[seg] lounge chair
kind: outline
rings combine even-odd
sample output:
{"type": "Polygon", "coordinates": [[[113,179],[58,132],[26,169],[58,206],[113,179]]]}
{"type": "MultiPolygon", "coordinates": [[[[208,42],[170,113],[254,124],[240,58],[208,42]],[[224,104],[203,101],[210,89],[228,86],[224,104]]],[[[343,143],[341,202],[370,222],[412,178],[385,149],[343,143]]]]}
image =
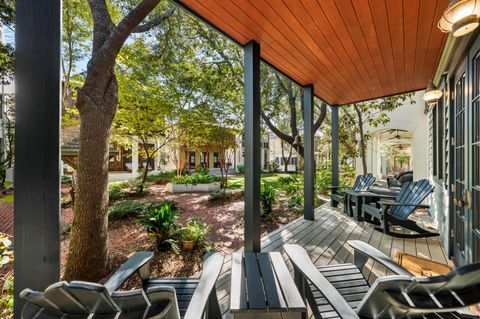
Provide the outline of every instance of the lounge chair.
{"type": "Polygon", "coordinates": [[[433,192],[433,187],[428,180],[424,179],[416,182],[406,183],[403,185],[400,191],[394,198],[387,196],[377,195],[382,199],[374,204],[363,204],[361,209],[363,216],[368,215],[376,218],[380,220],[380,227],[377,227],[376,229],[392,236],[406,238],[415,238],[439,236],[438,233],[431,232],[424,229],[417,225],[417,223],[409,218],[416,208],[429,208],[429,206],[422,204],[426,197],[433,192]],[[412,234],[393,232],[390,229],[391,226],[399,226],[416,233],[412,234]]]}
{"type": "Polygon", "coordinates": [[[345,193],[348,191],[367,191],[374,183],[376,178],[371,174],[369,173],[365,175],[358,175],[355,180],[354,184],[351,187],[347,186],[331,186],[332,194],[331,196],[332,200],[332,204],[334,207],[338,203],[344,203],[344,210],[347,214],[350,210],[349,203],[349,196],[345,193]]]}
{"type": "Polygon", "coordinates": [[[284,248],[294,267],[294,275],[296,284],[302,295],[308,302],[315,318],[363,318],[367,319],[434,318],[479,318],[472,313],[468,312],[465,308],[480,302],[480,264],[473,264],[457,268],[445,275],[432,277],[416,277],[407,270],[403,268],[378,250],[363,242],[354,240],[347,243],[354,249],[354,263],[315,267],[304,248],[298,245],[285,245],[284,248]],[[380,277],[370,286],[361,272],[369,258],[384,266],[396,275],[380,277]]]}
{"type": "Polygon", "coordinates": [[[69,283],[63,281],[55,283],[46,288],[44,292],[40,292],[24,289],[19,296],[27,300],[22,312],[22,319],[85,318],[113,318],[117,319],[128,318],[164,318],[168,319],[191,318],[208,318],[217,319],[222,318],[215,290],[215,284],[223,264],[224,255],[220,253],[211,254],[205,261],[202,274],[200,279],[189,278],[155,279],[149,279],[149,262],[153,255],[153,252],[138,252],[119,268],[104,285],[81,281],[73,281],[69,283]],[[137,271],[142,279],[144,288],[130,291],[118,291],[124,282],[137,271]]]}

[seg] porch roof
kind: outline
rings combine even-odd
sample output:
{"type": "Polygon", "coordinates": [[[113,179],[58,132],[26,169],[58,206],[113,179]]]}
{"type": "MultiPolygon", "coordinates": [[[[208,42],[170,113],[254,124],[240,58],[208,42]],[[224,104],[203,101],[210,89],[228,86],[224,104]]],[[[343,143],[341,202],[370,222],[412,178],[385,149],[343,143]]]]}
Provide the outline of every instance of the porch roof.
{"type": "Polygon", "coordinates": [[[197,15],[241,45],[253,40],[261,45],[261,58],[302,86],[313,84],[315,89],[315,95],[331,105],[340,105],[417,90],[425,88],[435,71],[440,59],[447,36],[437,28],[437,23],[448,4],[448,0],[321,0],[274,1],[264,0],[173,0],[197,15]]]}

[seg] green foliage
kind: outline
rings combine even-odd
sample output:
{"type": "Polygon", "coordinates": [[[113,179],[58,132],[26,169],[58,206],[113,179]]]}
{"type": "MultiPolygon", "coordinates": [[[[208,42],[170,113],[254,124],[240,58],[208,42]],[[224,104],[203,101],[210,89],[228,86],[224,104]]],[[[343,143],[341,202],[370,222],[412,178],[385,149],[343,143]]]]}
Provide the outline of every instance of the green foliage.
{"type": "Polygon", "coordinates": [[[241,189],[221,189],[210,193],[208,200],[208,201],[212,203],[217,202],[225,202],[231,200],[235,200],[240,198],[244,196],[244,191],[241,189]]]}
{"type": "Polygon", "coordinates": [[[156,174],[152,174],[147,176],[147,182],[151,182],[157,184],[163,185],[171,182],[174,177],[175,177],[176,173],[175,171],[170,171],[166,172],[160,172],[156,174]]]}
{"type": "Polygon", "coordinates": [[[303,196],[299,194],[295,194],[288,199],[287,203],[287,207],[292,211],[299,212],[303,211],[303,206],[304,200],[303,196]]]}
{"type": "Polygon", "coordinates": [[[123,200],[125,201],[120,201],[111,206],[108,210],[108,214],[109,220],[115,220],[138,215],[143,212],[146,204],[133,200],[123,200]]]}
{"type": "Polygon", "coordinates": [[[7,195],[0,197],[0,201],[5,202],[13,203],[14,201],[14,196],[12,195],[7,195]]]}
{"type": "Polygon", "coordinates": [[[284,176],[280,176],[278,179],[278,183],[280,184],[282,190],[288,195],[293,195],[301,192],[301,191],[303,187],[302,181],[297,177],[299,176],[295,174],[291,174],[291,175],[284,176]]]}
{"type": "Polygon", "coordinates": [[[71,176],[66,175],[62,175],[61,178],[61,182],[62,184],[66,184],[70,185],[72,184],[72,180],[71,176]]]}
{"type": "Polygon", "coordinates": [[[147,184],[140,179],[141,178],[137,178],[135,179],[131,179],[128,181],[128,185],[129,191],[132,195],[136,196],[137,195],[142,195],[146,193],[146,190],[147,184]]]}
{"type": "MultiPolygon", "coordinates": [[[[316,183],[316,190],[321,194],[329,194],[330,189],[328,188],[332,186],[332,173],[331,166],[326,166],[317,170],[317,173],[315,181],[316,183]]],[[[342,186],[350,186],[354,183],[356,171],[354,167],[346,164],[342,164],[340,168],[339,184],[342,186]]]]}
{"type": "Polygon", "coordinates": [[[189,220],[186,225],[183,229],[184,231],[184,235],[183,240],[193,240],[198,245],[204,244],[206,236],[210,233],[211,227],[210,225],[207,225],[202,217],[196,217],[189,220]]]}
{"type": "Polygon", "coordinates": [[[196,169],[195,172],[196,174],[201,175],[209,175],[209,170],[207,168],[203,167],[200,167],[196,169]]]}
{"type": "Polygon", "coordinates": [[[192,185],[201,184],[207,184],[216,182],[220,182],[220,178],[216,176],[206,175],[196,173],[192,175],[188,175],[178,176],[172,179],[172,183],[175,184],[194,184],[192,185]]]}
{"type": "Polygon", "coordinates": [[[153,207],[146,209],[139,220],[139,221],[147,230],[147,232],[153,235],[157,238],[157,243],[162,244],[166,240],[172,239],[172,236],[177,226],[176,221],[179,216],[178,212],[170,203],[166,202],[159,208],[157,207],[153,207]]]}
{"type": "Polygon", "coordinates": [[[118,200],[123,199],[126,197],[127,193],[123,190],[121,186],[117,184],[110,184],[109,187],[109,199],[110,201],[114,201],[118,200]]]}
{"type": "Polygon", "coordinates": [[[0,252],[1,256],[0,263],[0,267],[10,263],[13,262],[13,257],[12,242],[11,237],[5,234],[1,233],[0,234],[0,252]]]}
{"type": "Polygon", "coordinates": [[[276,202],[277,199],[276,190],[272,185],[271,183],[263,179],[261,185],[260,200],[262,211],[262,216],[266,216],[265,215],[269,216],[272,214],[273,206],[276,202]]]}
{"type": "Polygon", "coordinates": [[[238,166],[237,164],[237,170],[240,174],[244,174],[245,173],[245,169],[244,165],[239,164],[238,166]]]}
{"type": "Polygon", "coordinates": [[[279,168],[279,166],[275,161],[271,161],[268,165],[268,168],[270,172],[278,172],[279,168]]]}

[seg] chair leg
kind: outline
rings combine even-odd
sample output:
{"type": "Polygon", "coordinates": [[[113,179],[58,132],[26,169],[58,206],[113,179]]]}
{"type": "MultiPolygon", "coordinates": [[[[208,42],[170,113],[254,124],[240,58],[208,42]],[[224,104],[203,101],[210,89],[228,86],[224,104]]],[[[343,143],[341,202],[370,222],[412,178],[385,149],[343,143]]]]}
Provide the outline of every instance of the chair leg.
{"type": "Polygon", "coordinates": [[[205,318],[208,319],[220,319],[223,317],[222,316],[215,288],[214,287],[211,293],[210,292],[205,318]]]}

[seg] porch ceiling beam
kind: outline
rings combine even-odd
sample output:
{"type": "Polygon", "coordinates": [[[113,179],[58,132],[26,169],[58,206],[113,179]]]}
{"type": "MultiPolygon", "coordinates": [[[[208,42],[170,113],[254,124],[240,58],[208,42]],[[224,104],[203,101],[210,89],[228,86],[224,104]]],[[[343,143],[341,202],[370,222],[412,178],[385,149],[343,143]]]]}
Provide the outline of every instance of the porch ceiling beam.
{"type": "Polygon", "coordinates": [[[314,109],[314,88],[312,84],[307,86],[303,87],[304,105],[304,218],[308,220],[314,220],[314,188],[315,172],[314,149],[314,134],[313,127],[314,121],[313,117],[314,109]]]}
{"type": "Polygon", "coordinates": [[[261,248],[260,245],[260,230],[261,226],[260,215],[260,181],[261,175],[260,140],[261,136],[260,131],[261,102],[260,97],[260,45],[256,42],[252,40],[244,46],[244,85],[245,115],[245,145],[245,196],[244,194],[245,206],[244,210],[245,218],[245,233],[244,244],[245,252],[259,252],[261,248]]]}
{"type": "Polygon", "coordinates": [[[15,140],[15,192],[14,207],[15,261],[14,265],[15,277],[15,318],[19,318],[24,302],[17,296],[25,288],[42,291],[50,284],[59,280],[60,272],[60,238],[59,229],[60,207],[60,69],[61,35],[61,0],[16,0],[16,117],[15,140]]]}
{"type": "MultiPolygon", "coordinates": [[[[331,123],[332,128],[331,129],[332,151],[331,159],[332,163],[332,195],[335,190],[334,186],[339,186],[339,123],[338,106],[331,106],[331,123]]],[[[337,202],[332,199],[330,204],[335,207],[337,206],[337,202]]]]}

